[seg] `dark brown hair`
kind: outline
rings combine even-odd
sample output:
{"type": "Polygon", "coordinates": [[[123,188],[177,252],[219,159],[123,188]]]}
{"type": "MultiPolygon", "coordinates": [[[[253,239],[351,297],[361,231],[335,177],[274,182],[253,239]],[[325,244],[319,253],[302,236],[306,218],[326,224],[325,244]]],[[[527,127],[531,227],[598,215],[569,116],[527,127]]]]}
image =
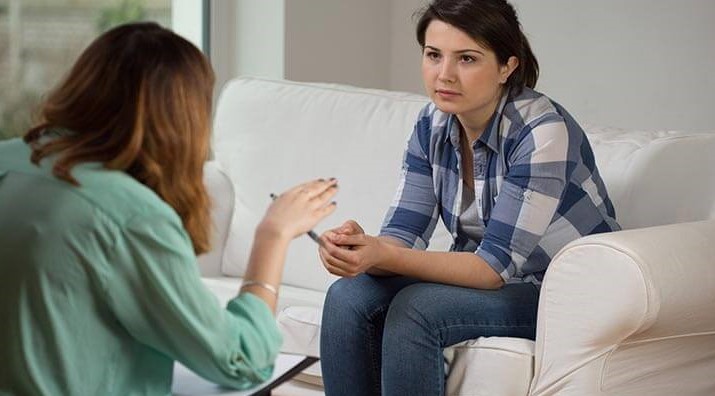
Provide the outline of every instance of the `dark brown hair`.
{"type": "Polygon", "coordinates": [[[100,162],[108,169],[124,171],[151,189],[178,213],[193,243],[196,254],[208,251],[210,230],[209,199],[203,183],[203,165],[208,155],[212,95],[214,75],[208,62],[201,52],[185,39],[154,23],[137,23],[124,25],[106,32],[89,45],[60,84],[48,95],[41,108],[41,121],[27,132],[23,139],[33,147],[31,161],[36,164],[46,156],[57,155],[52,172],[55,176],[76,185],[80,184],[71,175],[72,166],[86,162],[100,162]],[[58,128],[69,131],[51,139],[41,139],[58,128]]]}
{"type": "Polygon", "coordinates": [[[519,59],[519,65],[506,82],[506,86],[512,89],[516,96],[526,87],[534,88],[538,80],[539,68],[537,60],[532,51],[527,39],[523,33],[514,8],[506,0],[435,0],[416,14],[419,18],[416,28],[417,41],[424,49],[425,41],[425,34],[428,26],[434,20],[439,20],[455,27],[464,32],[477,42],[491,49],[495,54],[500,64],[505,64],[512,55],[519,59]]]}

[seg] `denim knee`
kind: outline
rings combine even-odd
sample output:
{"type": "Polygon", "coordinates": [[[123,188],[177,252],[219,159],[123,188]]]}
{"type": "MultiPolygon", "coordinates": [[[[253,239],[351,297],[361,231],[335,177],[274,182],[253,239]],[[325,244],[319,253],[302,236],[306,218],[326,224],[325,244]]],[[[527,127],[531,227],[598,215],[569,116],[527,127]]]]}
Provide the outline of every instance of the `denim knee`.
{"type": "Polygon", "coordinates": [[[363,316],[367,315],[370,309],[368,299],[365,298],[367,291],[364,284],[357,278],[341,278],[333,283],[327,291],[324,306],[324,311],[330,315],[324,315],[324,319],[344,321],[348,317],[363,316]]]}
{"type": "Polygon", "coordinates": [[[385,325],[385,334],[392,333],[399,337],[406,335],[415,335],[431,330],[430,322],[434,315],[430,312],[439,309],[440,305],[430,293],[426,293],[422,284],[415,284],[407,287],[400,291],[393,299],[388,310],[385,325]]]}

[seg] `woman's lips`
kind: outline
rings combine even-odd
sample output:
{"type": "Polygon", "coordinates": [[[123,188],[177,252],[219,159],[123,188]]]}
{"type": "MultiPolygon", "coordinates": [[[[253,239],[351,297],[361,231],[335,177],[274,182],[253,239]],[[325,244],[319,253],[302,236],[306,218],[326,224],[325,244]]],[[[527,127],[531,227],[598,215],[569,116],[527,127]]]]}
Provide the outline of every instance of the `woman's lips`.
{"type": "Polygon", "coordinates": [[[455,91],[438,89],[435,91],[438,96],[445,99],[449,99],[454,98],[460,95],[459,93],[455,91]]]}

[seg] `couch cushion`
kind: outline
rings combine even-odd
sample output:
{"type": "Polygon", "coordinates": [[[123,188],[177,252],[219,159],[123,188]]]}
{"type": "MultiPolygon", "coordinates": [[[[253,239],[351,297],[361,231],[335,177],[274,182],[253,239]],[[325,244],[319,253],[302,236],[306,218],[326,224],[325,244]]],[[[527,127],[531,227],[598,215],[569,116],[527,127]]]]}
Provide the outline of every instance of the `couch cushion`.
{"type": "Polygon", "coordinates": [[[703,220],[715,217],[715,175],[712,171],[715,167],[715,133],[689,133],[673,131],[638,131],[586,126],[589,140],[593,146],[595,158],[615,208],[618,222],[626,229],[703,220]]]}
{"type": "MultiPolygon", "coordinates": [[[[281,352],[301,354],[312,356],[319,356],[320,324],[322,313],[322,305],[325,293],[287,286],[282,286],[279,292],[277,324],[283,336],[283,344],[281,348],[281,352]]],[[[233,277],[219,277],[217,278],[203,278],[203,282],[207,287],[218,299],[223,306],[238,293],[242,279],[233,277]]],[[[304,370],[296,379],[316,385],[322,385],[322,376],[319,362],[304,370]]]]}
{"type": "MultiPolygon", "coordinates": [[[[464,342],[445,349],[444,353],[448,376],[446,386],[448,395],[490,395],[521,396],[527,394],[533,373],[534,342],[530,340],[504,337],[488,337],[464,342]]],[[[285,339],[281,351],[285,352],[319,356],[321,309],[313,306],[287,306],[281,310],[278,316],[278,324],[285,339]]],[[[314,384],[322,385],[322,375],[319,364],[315,364],[304,371],[299,379],[314,384]]]]}
{"type": "MultiPolygon", "coordinates": [[[[445,349],[444,353],[447,372],[449,376],[446,385],[449,395],[526,395],[533,375],[534,342],[530,340],[504,337],[483,337],[475,340],[469,340],[445,349]]],[[[284,338],[282,352],[319,356],[320,336],[320,325],[323,309],[310,306],[287,306],[278,314],[278,325],[284,338]]],[[[305,370],[298,379],[313,384],[322,385],[322,373],[318,362],[305,370]]]]}
{"type": "MultiPolygon", "coordinates": [[[[282,285],[279,291],[279,297],[277,307],[277,313],[289,306],[293,306],[322,307],[325,293],[306,289],[282,285]]],[[[235,277],[217,277],[215,278],[202,278],[204,285],[218,298],[220,305],[225,305],[228,301],[236,296],[240,288],[242,279],[235,277]]]]}
{"type": "MultiPolygon", "coordinates": [[[[428,100],[424,96],[323,84],[313,84],[241,78],[227,84],[220,97],[215,117],[213,147],[216,158],[226,170],[235,186],[236,194],[234,214],[222,267],[225,274],[239,276],[244,272],[253,237],[253,231],[270,202],[269,193],[278,193],[300,182],[321,177],[337,177],[340,184],[337,212],[315,229],[319,233],[352,218],[360,222],[368,233],[377,233],[397,187],[405,145],[419,111],[428,100]]],[[[334,279],[320,264],[315,243],[306,237],[295,240],[289,249],[283,283],[318,290],[325,290],[334,279]]],[[[439,247],[433,243],[432,248],[446,249],[451,241],[442,227],[439,247]]]]}
{"type": "MultiPolygon", "coordinates": [[[[320,326],[322,315],[322,309],[311,306],[287,306],[280,311],[277,318],[278,326],[283,336],[284,341],[281,350],[282,352],[300,354],[311,356],[320,356],[320,326]]],[[[319,361],[307,368],[296,377],[296,379],[316,385],[322,386],[322,374],[319,361]]]]}
{"type": "Polygon", "coordinates": [[[477,339],[463,342],[446,349],[444,353],[448,369],[448,376],[446,386],[447,394],[452,395],[487,396],[493,395],[516,396],[527,396],[533,374],[534,341],[525,339],[502,337],[482,337],[477,339]]]}

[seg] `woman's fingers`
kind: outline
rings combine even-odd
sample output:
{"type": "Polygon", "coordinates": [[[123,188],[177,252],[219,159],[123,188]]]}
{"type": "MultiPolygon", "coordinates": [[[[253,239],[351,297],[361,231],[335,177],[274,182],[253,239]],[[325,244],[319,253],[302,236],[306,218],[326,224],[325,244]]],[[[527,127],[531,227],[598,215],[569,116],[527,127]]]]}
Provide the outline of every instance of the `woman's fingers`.
{"type": "Polygon", "coordinates": [[[321,207],[317,209],[316,209],[315,213],[317,217],[321,220],[333,213],[336,209],[336,202],[332,202],[329,204],[321,207]]]}
{"type": "Polygon", "coordinates": [[[336,234],[331,237],[331,241],[334,245],[345,246],[350,246],[354,247],[366,245],[368,241],[365,234],[361,233],[357,234],[336,234]]]}
{"type": "Polygon", "coordinates": [[[324,180],[320,179],[316,181],[311,182],[307,188],[308,194],[311,199],[317,198],[323,200],[327,200],[331,198],[335,193],[337,189],[337,179],[331,178],[332,179],[324,180]]]}
{"type": "Polygon", "coordinates": [[[337,184],[330,184],[322,187],[326,187],[321,190],[318,190],[317,194],[309,199],[316,201],[316,205],[317,204],[321,206],[325,206],[336,194],[338,190],[337,184]]]}
{"type": "MultiPolygon", "coordinates": [[[[338,246],[332,242],[328,243],[327,242],[323,248],[329,256],[339,260],[343,263],[348,266],[355,266],[357,257],[356,258],[357,253],[353,250],[348,249],[344,247],[338,246]]],[[[342,237],[340,234],[336,237],[342,237]]]]}
{"type": "Polygon", "coordinates": [[[332,274],[337,276],[344,277],[351,277],[356,276],[350,272],[349,272],[334,264],[333,260],[327,259],[324,263],[325,268],[332,274]]]}
{"type": "Polygon", "coordinates": [[[321,220],[335,211],[335,203],[327,203],[336,193],[336,180],[315,180],[292,188],[277,197],[267,210],[261,223],[262,229],[269,230],[273,233],[287,237],[292,239],[310,230],[321,220]],[[321,199],[310,199],[312,195],[321,199]]]}
{"type": "Polygon", "coordinates": [[[328,241],[325,241],[324,245],[318,249],[321,260],[328,271],[336,275],[347,277],[352,277],[358,275],[361,271],[356,270],[356,266],[352,264],[349,260],[344,260],[339,256],[342,256],[341,251],[348,251],[334,245],[328,241]],[[337,255],[333,253],[338,253],[337,255]]]}
{"type": "Polygon", "coordinates": [[[327,180],[323,179],[318,179],[303,183],[295,186],[286,191],[284,194],[304,197],[309,200],[318,197],[326,191],[337,187],[337,180],[333,178],[327,180]]]}
{"type": "Polygon", "coordinates": [[[320,259],[326,269],[332,274],[340,276],[346,276],[347,272],[341,269],[339,266],[335,265],[335,259],[331,257],[323,247],[320,247],[318,250],[320,259]]]}
{"type": "Polygon", "coordinates": [[[364,232],[363,228],[354,220],[348,220],[340,227],[341,233],[350,234],[363,234],[364,232]]]}
{"type": "MultiPolygon", "coordinates": [[[[331,190],[336,189],[333,187],[337,187],[338,183],[336,179],[330,179],[327,180],[323,179],[318,179],[307,182],[294,187],[295,193],[300,194],[304,196],[308,199],[313,199],[318,198],[324,193],[331,190]]],[[[325,199],[329,199],[332,195],[335,195],[333,191],[333,194],[327,194],[325,199]]]]}

